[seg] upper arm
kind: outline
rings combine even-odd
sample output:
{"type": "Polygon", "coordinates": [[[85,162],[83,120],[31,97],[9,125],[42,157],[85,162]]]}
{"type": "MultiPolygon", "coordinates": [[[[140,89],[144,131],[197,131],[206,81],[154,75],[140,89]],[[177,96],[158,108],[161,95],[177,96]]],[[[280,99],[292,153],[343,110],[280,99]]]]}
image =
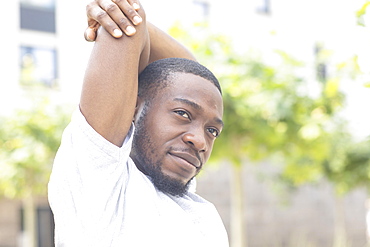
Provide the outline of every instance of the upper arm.
{"type": "Polygon", "coordinates": [[[196,61],[196,59],[192,53],[184,46],[172,37],[152,24],[148,22],[147,24],[150,37],[150,52],[149,63],[161,59],[168,58],[172,57],[185,58],[196,61]]]}
{"type": "Polygon", "coordinates": [[[145,23],[137,27],[137,32],[134,36],[130,37],[125,36],[119,39],[112,38],[104,29],[99,30],[99,34],[95,43],[85,74],[80,103],[80,108],[82,113],[90,125],[101,135],[106,139],[116,145],[121,146],[123,141],[129,130],[133,117],[136,104],[138,83],[139,63],[142,59],[141,66],[148,60],[148,36],[145,23]]]}

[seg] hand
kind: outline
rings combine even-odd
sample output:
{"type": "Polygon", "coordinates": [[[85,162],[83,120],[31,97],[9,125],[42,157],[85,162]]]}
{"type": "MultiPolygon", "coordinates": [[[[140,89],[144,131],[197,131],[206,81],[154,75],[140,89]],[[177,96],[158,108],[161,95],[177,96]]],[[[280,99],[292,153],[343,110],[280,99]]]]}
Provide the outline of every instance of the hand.
{"type": "Polygon", "coordinates": [[[96,32],[100,26],[104,27],[106,31],[116,38],[120,38],[123,34],[122,31],[128,36],[133,36],[136,32],[135,25],[139,25],[143,19],[138,13],[140,6],[139,0],[94,0],[86,6],[87,17],[88,19],[88,27],[85,31],[85,39],[88,41],[95,41],[96,37],[96,32]]]}

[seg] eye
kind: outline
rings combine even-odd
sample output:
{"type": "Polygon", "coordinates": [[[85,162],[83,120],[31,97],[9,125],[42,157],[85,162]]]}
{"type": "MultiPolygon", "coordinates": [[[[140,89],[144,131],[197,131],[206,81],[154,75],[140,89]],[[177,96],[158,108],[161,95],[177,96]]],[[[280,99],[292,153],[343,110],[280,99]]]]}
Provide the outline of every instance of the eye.
{"type": "Polygon", "coordinates": [[[207,128],[207,131],[210,133],[216,138],[219,136],[219,131],[217,129],[213,128],[207,128]]]}
{"type": "Polygon", "coordinates": [[[190,118],[189,114],[185,111],[181,110],[178,110],[174,112],[181,116],[185,118],[190,119],[190,118]]]}

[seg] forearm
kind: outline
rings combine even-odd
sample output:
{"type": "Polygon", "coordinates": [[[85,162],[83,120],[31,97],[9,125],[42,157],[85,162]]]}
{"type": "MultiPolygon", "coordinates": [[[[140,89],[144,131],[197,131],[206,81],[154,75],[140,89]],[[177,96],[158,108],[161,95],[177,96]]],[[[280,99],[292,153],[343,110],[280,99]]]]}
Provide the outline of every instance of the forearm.
{"type": "Polygon", "coordinates": [[[150,38],[150,53],[149,62],[153,62],[160,59],[173,57],[186,58],[192,60],[196,60],[192,53],[185,47],[176,40],[169,35],[152,24],[147,21],[148,30],[150,38]]]}
{"type": "Polygon", "coordinates": [[[100,134],[109,141],[118,146],[122,145],[122,143],[131,125],[136,104],[137,92],[137,84],[139,69],[139,62],[144,65],[146,60],[148,60],[148,44],[146,24],[142,24],[137,28],[137,32],[134,36],[130,37],[125,36],[119,39],[115,39],[103,29],[101,28],[91,55],[84,79],[84,83],[81,96],[80,107],[83,114],[91,126],[100,134]]]}

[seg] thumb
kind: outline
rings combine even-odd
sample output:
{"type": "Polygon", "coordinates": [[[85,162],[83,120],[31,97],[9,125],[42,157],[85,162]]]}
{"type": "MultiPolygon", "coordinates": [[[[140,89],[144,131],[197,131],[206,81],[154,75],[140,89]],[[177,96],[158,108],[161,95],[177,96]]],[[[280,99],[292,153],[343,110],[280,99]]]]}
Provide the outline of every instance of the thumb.
{"type": "Polygon", "coordinates": [[[86,41],[91,42],[95,41],[96,37],[96,30],[93,28],[90,27],[86,28],[86,29],[84,33],[84,37],[86,41]]]}

